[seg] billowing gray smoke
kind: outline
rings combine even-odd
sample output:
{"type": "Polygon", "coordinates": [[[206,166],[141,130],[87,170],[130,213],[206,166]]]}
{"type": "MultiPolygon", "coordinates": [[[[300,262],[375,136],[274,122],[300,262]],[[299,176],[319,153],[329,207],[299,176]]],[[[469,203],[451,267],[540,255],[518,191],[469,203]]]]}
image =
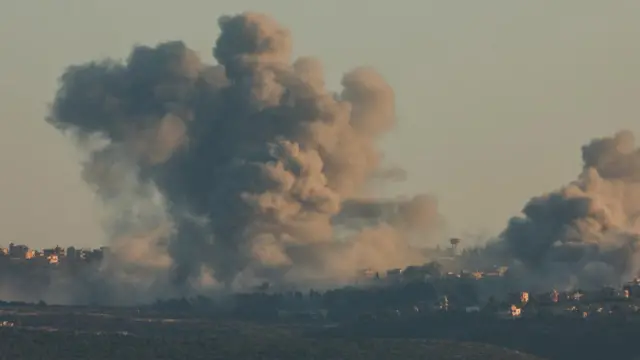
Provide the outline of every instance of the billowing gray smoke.
{"type": "Polygon", "coordinates": [[[417,195],[410,199],[387,200],[373,199],[351,199],[343,202],[341,212],[334,218],[334,222],[339,224],[340,220],[344,220],[347,224],[351,224],[358,219],[370,226],[382,223],[392,224],[398,227],[409,231],[414,230],[419,230],[422,235],[431,230],[435,230],[441,225],[441,221],[437,208],[437,201],[433,197],[426,195],[417,195]]]}
{"type": "MultiPolygon", "coordinates": [[[[181,42],[167,42],[154,47],[136,46],[125,63],[102,61],[68,68],[64,75],[48,122],[72,135],[90,155],[85,167],[85,176],[112,212],[106,225],[115,255],[105,270],[118,279],[134,278],[135,288],[150,289],[170,284],[183,288],[218,284],[242,286],[266,279],[303,281],[307,278],[347,278],[364,266],[380,269],[423,261],[409,246],[405,234],[429,223],[435,214],[435,203],[423,196],[402,204],[392,217],[366,226],[352,219],[363,217],[341,209],[345,201],[361,196],[369,179],[402,176],[401,171],[383,171],[376,141],[394,125],[394,91],[376,71],[361,67],[344,75],[340,94],[326,90],[321,64],[313,58],[292,59],[291,33],[266,15],[246,13],[219,19],[221,33],[212,52],[219,66],[206,65],[181,42]],[[336,222],[358,233],[346,236],[336,230],[336,222]],[[140,283],[140,273],[155,274],[140,283]]],[[[359,202],[359,214],[379,208],[378,202],[359,202]]]]}
{"type": "Polygon", "coordinates": [[[557,191],[531,199],[522,210],[524,217],[513,218],[501,237],[504,250],[519,260],[545,283],[563,284],[585,287],[617,284],[637,277],[640,267],[640,149],[635,147],[633,134],[624,130],[614,136],[595,140],[582,147],[583,171],[577,180],[557,191]]]}

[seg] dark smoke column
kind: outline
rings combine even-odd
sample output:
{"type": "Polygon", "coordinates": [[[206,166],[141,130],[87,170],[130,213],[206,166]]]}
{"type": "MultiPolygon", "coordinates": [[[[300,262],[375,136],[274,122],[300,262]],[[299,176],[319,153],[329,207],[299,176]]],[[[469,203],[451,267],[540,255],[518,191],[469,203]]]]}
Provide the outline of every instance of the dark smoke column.
{"type": "Polygon", "coordinates": [[[181,42],[167,42],[154,47],[135,47],[125,64],[107,61],[69,67],[62,77],[49,122],[58,128],[69,132],[90,155],[85,167],[85,179],[93,185],[113,214],[107,230],[121,252],[119,266],[136,265],[143,274],[153,273],[158,267],[170,273],[174,284],[193,286],[200,281],[214,279],[228,285],[243,279],[278,278],[284,274],[315,263],[320,252],[326,257],[327,245],[336,239],[331,221],[341,210],[342,202],[360,193],[369,179],[380,172],[380,155],[376,145],[377,139],[394,125],[394,92],[380,75],[368,68],[360,68],[344,75],[341,94],[326,91],[321,63],[311,58],[291,59],[292,43],[289,31],[267,16],[253,12],[219,18],[221,33],[212,52],[219,65],[205,65],[181,42]],[[169,264],[154,260],[169,255],[169,264]]]}
{"type": "Polygon", "coordinates": [[[612,137],[597,139],[582,147],[583,170],[578,179],[558,190],[531,199],[522,210],[524,217],[512,218],[502,236],[502,243],[509,254],[524,263],[533,274],[545,278],[548,282],[569,281],[575,285],[585,287],[607,285],[616,285],[639,275],[640,261],[640,149],[636,148],[633,134],[623,130],[612,137]]]}

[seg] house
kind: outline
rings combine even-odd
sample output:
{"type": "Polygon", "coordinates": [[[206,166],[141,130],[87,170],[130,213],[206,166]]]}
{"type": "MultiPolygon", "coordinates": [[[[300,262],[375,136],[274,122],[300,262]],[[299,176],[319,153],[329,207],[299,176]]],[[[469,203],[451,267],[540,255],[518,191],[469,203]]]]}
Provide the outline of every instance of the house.
{"type": "Polygon", "coordinates": [[[521,308],[519,308],[515,305],[511,305],[510,309],[510,313],[513,318],[516,318],[521,316],[522,312],[521,308]]]}
{"type": "Polygon", "coordinates": [[[436,309],[438,310],[447,311],[449,310],[449,301],[447,295],[443,296],[440,302],[436,305],[436,309]]]}
{"type": "Polygon", "coordinates": [[[59,256],[55,254],[50,254],[52,255],[47,256],[47,259],[48,263],[54,265],[59,263],[59,256]]]}
{"type": "Polygon", "coordinates": [[[75,249],[75,247],[71,246],[67,248],[66,253],[66,258],[71,261],[75,261],[79,259],[80,255],[80,252],[75,249]]]}
{"type": "Polygon", "coordinates": [[[522,315],[522,310],[515,305],[511,305],[505,310],[504,306],[496,314],[498,318],[503,319],[513,319],[518,318],[522,315]]]}
{"type": "Polygon", "coordinates": [[[16,259],[25,259],[26,256],[29,249],[26,245],[16,245],[12,243],[9,246],[9,257],[16,259]]]}
{"type": "Polygon", "coordinates": [[[48,257],[52,255],[56,255],[59,257],[64,257],[65,255],[65,249],[62,248],[58,246],[54,247],[56,248],[50,249],[44,249],[43,251],[43,255],[48,258],[48,257]]]}
{"type": "Polygon", "coordinates": [[[571,299],[576,301],[580,301],[583,297],[584,295],[585,294],[579,291],[577,291],[571,295],[571,299]]]}

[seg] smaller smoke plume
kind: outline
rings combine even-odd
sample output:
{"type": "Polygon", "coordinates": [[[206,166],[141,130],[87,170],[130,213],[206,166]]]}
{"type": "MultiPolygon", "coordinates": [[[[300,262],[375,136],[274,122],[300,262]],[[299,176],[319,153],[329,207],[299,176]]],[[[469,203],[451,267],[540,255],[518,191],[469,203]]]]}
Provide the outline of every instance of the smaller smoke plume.
{"type": "Polygon", "coordinates": [[[523,263],[529,275],[536,277],[538,282],[559,286],[591,286],[616,285],[623,281],[627,281],[639,275],[640,264],[640,149],[635,147],[633,134],[628,131],[622,131],[613,136],[594,140],[582,148],[583,170],[577,180],[556,191],[530,199],[522,211],[524,216],[511,219],[498,244],[493,244],[523,263]]]}

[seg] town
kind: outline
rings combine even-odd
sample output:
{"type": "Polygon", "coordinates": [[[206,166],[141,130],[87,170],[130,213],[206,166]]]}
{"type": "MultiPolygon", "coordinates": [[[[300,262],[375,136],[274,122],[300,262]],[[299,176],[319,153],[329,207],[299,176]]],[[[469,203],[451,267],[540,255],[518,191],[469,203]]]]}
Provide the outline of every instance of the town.
{"type": "Polygon", "coordinates": [[[8,261],[16,263],[23,263],[28,260],[29,263],[38,265],[47,264],[55,265],[63,262],[77,262],[82,261],[89,262],[102,260],[105,252],[109,251],[108,247],[102,247],[98,249],[77,249],[72,246],[65,249],[58,246],[54,248],[38,250],[32,249],[25,245],[18,245],[11,243],[8,248],[0,247],[0,261],[8,261]]]}
{"type": "MultiPolygon", "coordinates": [[[[640,278],[617,287],[609,286],[596,290],[576,290],[560,291],[551,288],[546,292],[534,294],[517,286],[517,280],[512,278],[507,266],[495,266],[489,269],[449,271],[458,255],[455,246],[460,240],[452,239],[452,248],[431,250],[439,259],[420,266],[412,266],[402,269],[391,269],[383,273],[363,269],[359,277],[349,286],[323,291],[311,291],[284,290],[266,283],[249,291],[232,295],[234,306],[230,313],[244,318],[276,320],[291,317],[336,320],[364,318],[414,317],[440,313],[482,314],[501,319],[532,318],[555,316],[590,318],[608,316],[640,316],[640,278]]],[[[24,245],[12,244],[7,248],[0,248],[0,265],[4,271],[3,282],[12,274],[12,265],[17,272],[25,266],[41,270],[52,269],[67,265],[98,264],[110,250],[107,246],[93,249],[62,248],[58,246],[48,249],[36,250],[24,245]]],[[[166,310],[181,307],[185,310],[193,308],[193,300],[184,299],[160,299],[152,306],[159,306],[166,310]]],[[[48,276],[56,276],[54,271],[48,276]]],[[[204,298],[199,296],[200,304],[204,298]]]]}
{"type": "MultiPolygon", "coordinates": [[[[370,320],[412,318],[436,316],[464,316],[500,319],[539,319],[560,317],[588,319],[610,317],[640,317],[640,279],[633,280],[619,288],[607,286],[596,290],[582,290],[576,289],[565,291],[552,290],[534,294],[527,291],[509,291],[508,270],[503,267],[490,272],[457,272],[438,273],[438,263],[430,263],[423,266],[389,271],[383,276],[376,274],[356,285],[322,292],[270,292],[266,283],[260,291],[235,295],[236,314],[244,317],[257,318],[285,319],[290,317],[324,319],[337,321],[365,319],[370,320]],[[495,292],[501,283],[504,291],[496,295],[489,295],[488,288],[495,292]]],[[[189,301],[182,300],[174,303],[190,308],[189,301]]]]}

